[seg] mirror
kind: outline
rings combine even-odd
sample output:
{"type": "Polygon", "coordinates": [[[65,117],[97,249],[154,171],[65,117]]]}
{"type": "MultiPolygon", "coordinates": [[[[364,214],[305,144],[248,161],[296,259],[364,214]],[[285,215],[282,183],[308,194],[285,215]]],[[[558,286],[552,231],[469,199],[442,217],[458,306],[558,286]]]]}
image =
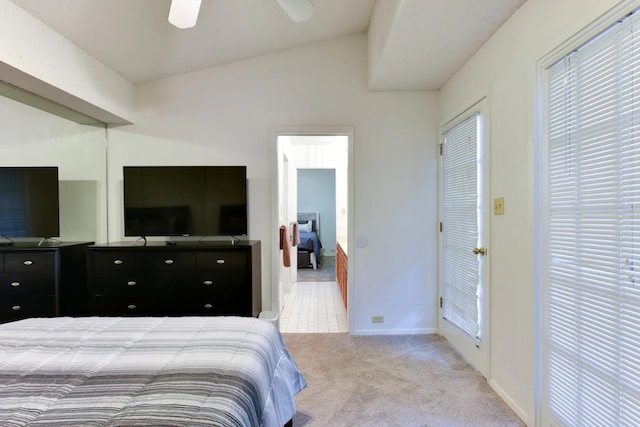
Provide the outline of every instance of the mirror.
{"type": "Polygon", "coordinates": [[[107,242],[106,173],[106,138],[105,125],[81,114],[5,83],[0,84],[0,166],[57,166],[59,175],[60,209],[60,241],[92,241],[98,243],[107,242]]]}

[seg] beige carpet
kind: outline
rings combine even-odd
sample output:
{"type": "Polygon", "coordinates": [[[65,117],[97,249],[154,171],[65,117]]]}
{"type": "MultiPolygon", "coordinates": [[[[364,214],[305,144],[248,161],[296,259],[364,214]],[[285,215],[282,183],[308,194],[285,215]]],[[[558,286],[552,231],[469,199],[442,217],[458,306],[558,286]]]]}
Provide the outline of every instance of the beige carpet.
{"type": "Polygon", "coordinates": [[[419,335],[355,337],[344,334],[283,334],[284,339],[305,377],[309,386],[296,397],[297,413],[294,419],[294,427],[309,426],[456,426],[525,426],[522,422],[490,388],[483,377],[462,359],[442,337],[435,335],[419,335]]]}

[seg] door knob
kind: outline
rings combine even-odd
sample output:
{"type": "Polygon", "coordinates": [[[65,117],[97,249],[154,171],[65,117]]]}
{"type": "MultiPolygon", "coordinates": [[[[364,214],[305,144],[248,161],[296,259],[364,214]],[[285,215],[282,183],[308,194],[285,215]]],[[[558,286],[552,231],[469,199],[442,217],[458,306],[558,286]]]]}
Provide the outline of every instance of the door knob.
{"type": "Polygon", "coordinates": [[[479,248],[474,248],[473,251],[474,254],[477,255],[479,254],[485,256],[487,253],[487,249],[483,247],[479,248]]]}

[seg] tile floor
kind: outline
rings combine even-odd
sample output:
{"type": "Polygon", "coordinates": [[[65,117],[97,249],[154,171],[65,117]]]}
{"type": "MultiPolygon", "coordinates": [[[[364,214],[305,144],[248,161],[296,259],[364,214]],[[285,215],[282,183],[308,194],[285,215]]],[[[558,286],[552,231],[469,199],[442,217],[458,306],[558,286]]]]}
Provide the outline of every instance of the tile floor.
{"type": "Polygon", "coordinates": [[[324,281],[322,282],[298,282],[293,284],[289,292],[285,294],[285,302],[280,318],[279,325],[281,333],[339,333],[348,331],[346,310],[336,281],[324,281]]]}

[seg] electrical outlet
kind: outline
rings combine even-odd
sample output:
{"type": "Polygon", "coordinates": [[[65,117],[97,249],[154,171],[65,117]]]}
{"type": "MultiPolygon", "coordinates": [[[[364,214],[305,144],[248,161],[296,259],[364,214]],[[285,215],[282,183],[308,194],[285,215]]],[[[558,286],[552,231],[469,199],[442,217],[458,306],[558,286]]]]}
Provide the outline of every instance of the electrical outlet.
{"type": "Polygon", "coordinates": [[[496,197],[498,198],[494,198],[493,203],[494,201],[494,206],[493,211],[494,209],[494,215],[504,215],[505,211],[504,210],[504,197],[496,197]]]}
{"type": "Polygon", "coordinates": [[[377,315],[375,315],[371,317],[371,322],[374,323],[384,323],[384,316],[377,315]]]}

